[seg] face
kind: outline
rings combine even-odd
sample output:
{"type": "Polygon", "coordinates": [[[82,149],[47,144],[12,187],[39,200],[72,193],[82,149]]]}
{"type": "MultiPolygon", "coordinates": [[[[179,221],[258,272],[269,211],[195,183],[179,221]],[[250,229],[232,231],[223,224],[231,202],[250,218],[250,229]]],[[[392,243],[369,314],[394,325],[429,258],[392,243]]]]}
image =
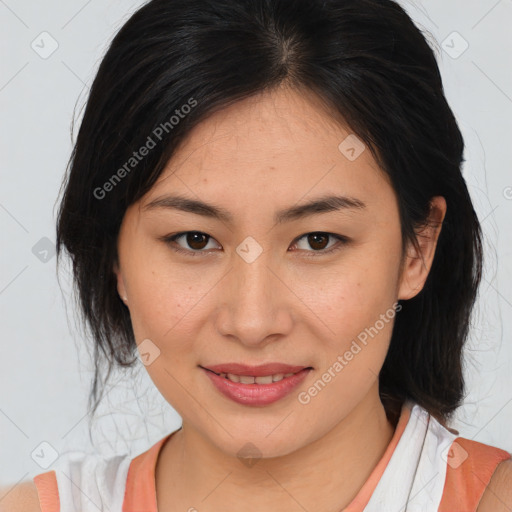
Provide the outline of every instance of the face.
{"type": "Polygon", "coordinates": [[[349,416],[375,386],[389,345],[397,299],[410,297],[419,291],[426,276],[413,262],[401,269],[402,244],[398,207],[393,188],[370,155],[341,123],[331,119],[314,96],[282,89],[249,98],[211,116],[194,129],[174,155],[152,190],[126,211],[118,239],[119,263],[115,265],[120,296],[126,296],[135,336],[149,375],[163,396],[182,417],[184,429],[194,430],[226,453],[234,455],[249,439],[265,457],[284,455],[317,440],[349,416]],[[256,365],[272,362],[311,368],[293,389],[277,400],[259,403],[229,398],[217,389],[205,368],[225,363],[256,365]],[[195,212],[177,207],[168,196],[176,196],[213,205],[226,217],[209,216],[207,207],[195,212]],[[331,196],[346,198],[330,202],[331,208],[295,209],[331,196]],[[295,214],[274,216],[293,207],[295,214]]]}

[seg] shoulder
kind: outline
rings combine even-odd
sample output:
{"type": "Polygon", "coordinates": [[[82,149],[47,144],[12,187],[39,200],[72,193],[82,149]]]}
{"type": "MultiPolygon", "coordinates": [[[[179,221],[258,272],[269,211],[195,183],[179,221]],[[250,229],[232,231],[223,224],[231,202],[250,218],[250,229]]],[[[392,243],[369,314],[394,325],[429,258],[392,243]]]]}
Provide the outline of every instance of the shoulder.
{"type": "Polygon", "coordinates": [[[497,508],[496,503],[506,503],[506,490],[512,488],[511,479],[510,453],[497,447],[466,438],[458,437],[452,443],[446,457],[446,476],[442,499],[440,505],[440,512],[451,512],[455,510],[464,510],[480,512],[510,512],[512,508],[502,505],[506,508],[497,508]],[[496,495],[500,497],[501,501],[495,501],[496,495]]]}
{"type": "Polygon", "coordinates": [[[500,463],[497,467],[484,493],[477,509],[477,512],[510,512],[512,509],[512,459],[508,459],[500,463]]]}
{"type": "Polygon", "coordinates": [[[0,512],[41,512],[38,493],[35,483],[32,481],[25,481],[11,487],[7,486],[0,486],[0,512]]]}
{"type": "Polygon", "coordinates": [[[131,457],[127,454],[106,458],[96,453],[88,453],[81,451],[69,451],[62,454],[54,465],[55,469],[36,475],[32,480],[13,485],[0,485],[0,512],[42,512],[43,507],[46,510],[57,510],[61,508],[67,512],[80,511],[88,507],[90,502],[97,503],[102,503],[106,510],[121,510],[123,498],[123,489],[131,462],[131,457]],[[73,475],[72,481],[68,475],[73,475]]]}

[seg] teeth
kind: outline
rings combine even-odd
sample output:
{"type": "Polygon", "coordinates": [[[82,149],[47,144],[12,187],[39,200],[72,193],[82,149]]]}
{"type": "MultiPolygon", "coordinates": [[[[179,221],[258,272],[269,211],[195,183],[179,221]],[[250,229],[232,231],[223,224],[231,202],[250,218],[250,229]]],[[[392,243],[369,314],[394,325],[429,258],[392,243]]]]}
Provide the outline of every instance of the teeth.
{"type": "Polygon", "coordinates": [[[252,376],[241,376],[228,373],[221,373],[220,376],[228,379],[233,382],[247,384],[269,384],[273,382],[277,382],[283,379],[294,375],[294,373],[288,373],[284,374],[282,373],[273,375],[265,376],[260,376],[256,377],[252,376]]]}

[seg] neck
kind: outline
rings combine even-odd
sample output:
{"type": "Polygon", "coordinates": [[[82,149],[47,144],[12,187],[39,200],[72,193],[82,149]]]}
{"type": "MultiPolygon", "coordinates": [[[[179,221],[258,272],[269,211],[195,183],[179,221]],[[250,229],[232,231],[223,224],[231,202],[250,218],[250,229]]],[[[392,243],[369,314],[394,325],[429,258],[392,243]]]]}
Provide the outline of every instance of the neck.
{"type": "Polygon", "coordinates": [[[157,502],[159,510],[188,510],[195,507],[202,512],[221,510],[232,512],[242,509],[251,510],[281,511],[297,507],[318,512],[339,510],[347,506],[355,497],[383,455],[392,438],[395,428],[388,420],[379,396],[377,384],[359,404],[340,422],[323,437],[284,456],[258,459],[254,465],[241,464],[240,460],[219,450],[205,437],[185,423],[180,431],[173,434],[160,453],[156,471],[157,502]]]}

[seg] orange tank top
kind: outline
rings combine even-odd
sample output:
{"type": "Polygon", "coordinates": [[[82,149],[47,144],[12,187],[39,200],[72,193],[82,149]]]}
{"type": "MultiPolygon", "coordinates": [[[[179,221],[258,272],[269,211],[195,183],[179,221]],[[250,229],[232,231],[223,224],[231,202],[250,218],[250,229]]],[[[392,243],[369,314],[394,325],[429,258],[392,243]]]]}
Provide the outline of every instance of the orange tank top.
{"type": "MultiPolygon", "coordinates": [[[[504,450],[472,440],[457,437],[450,446],[446,461],[446,475],[438,512],[476,512],[480,500],[495,470],[499,463],[510,458],[511,454],[504,450]]],[[[158,456],[164,444],[176,431],[165,436],[146,451],[130,460],[124,487],[124,497],[121,510],[113,510],[109,512],[157,512],[155,477],[155,469],[158,456]]],[[[404,404],[398,423],[391,441],[383,455],[365,483],[352,501],[342,512],[364,512],[402,437],[411,416],[411,405],[404,404]]],[[[55,469],[38,475],[33,478],[37,488],[42,512],[76,512],[69,503],[60,503],[59,488],[55,469]]]]}

